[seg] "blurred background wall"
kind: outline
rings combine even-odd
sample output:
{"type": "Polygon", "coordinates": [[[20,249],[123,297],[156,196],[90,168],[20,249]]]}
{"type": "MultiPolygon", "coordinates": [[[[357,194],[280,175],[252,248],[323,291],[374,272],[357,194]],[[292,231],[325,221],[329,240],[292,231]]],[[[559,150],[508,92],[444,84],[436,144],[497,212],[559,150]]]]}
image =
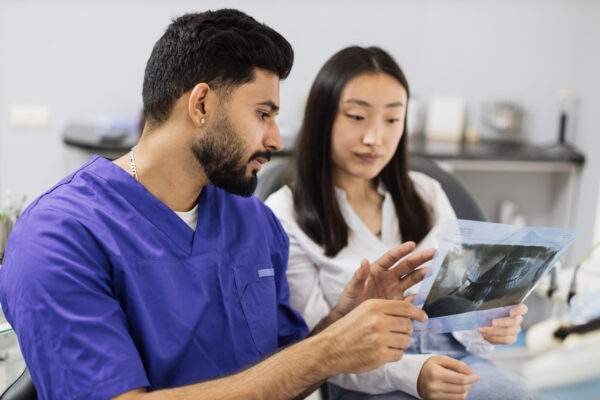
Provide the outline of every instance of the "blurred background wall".
{"type": "MultiPolygon", "coordinates": [[[[586,154],[586,164],[580,172],[572,225],[581,231],[573,250],[576,258],[582,256],[594,241],[600,240],[600,176],[598,115],[600,111],[600,53],[597,48],[600,35],[600,2],[589,0],[392,0],[276,1],[189,1],[185,0],[149,1],[0,0],[0,195],[9,190],[16,196],[23,194],[31,201],[76,167],[69,164],[61,134],[68,123],[95,119],[101,116],[134,117],[141,111],[141,89],[145,64],[153,45],[174,17],[186,12],[226,7],[239,8],[282,33],[295,48],[296,61],[290,77],[281,85],[281,112],[278,119],[283,135],[293,135],[300,124],[304,102],[313,79],[324,61],[339,49],[352,44],[381,46],[394,55],[405,71],[415,100],[424,105],[435,95],[457,96],[467,101],[467,126],[486,136],[481,120],[482,105],[488,101],[502,100],[516,102],[525,109],[524,134],[526,141],[539,144],[555,142],[558,135],[558,89],[568,87],[574,90],[577,100],[574,117],[569,120],[567,139],[586,154]],[[50,113],[49,124],[40,128],[19,128],[11,125],[9,116],[11,107],[19,104],[35,104],[47,107],[50,113]]],[[[532,188],[520,183],[509,190],[526,192],[532,188]]]]}

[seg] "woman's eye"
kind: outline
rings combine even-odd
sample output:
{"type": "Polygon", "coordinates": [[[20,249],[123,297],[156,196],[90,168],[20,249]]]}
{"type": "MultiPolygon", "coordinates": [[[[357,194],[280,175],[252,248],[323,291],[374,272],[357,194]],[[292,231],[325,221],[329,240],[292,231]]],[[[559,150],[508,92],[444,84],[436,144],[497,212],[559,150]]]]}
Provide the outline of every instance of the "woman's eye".
{"type": "Polygon", "coordinates": [[[357,121],[361,121],[365,119],[363,116],[351,114],[346,114],[346,116],[357,121]]]}
{"type": "Polygon", "coordinates": [[[390,118],[392,119],[388,119],[387,122],[392,123],[392,124],[395,123],[399,122],[401,120],[398,118],[390,118]]]}

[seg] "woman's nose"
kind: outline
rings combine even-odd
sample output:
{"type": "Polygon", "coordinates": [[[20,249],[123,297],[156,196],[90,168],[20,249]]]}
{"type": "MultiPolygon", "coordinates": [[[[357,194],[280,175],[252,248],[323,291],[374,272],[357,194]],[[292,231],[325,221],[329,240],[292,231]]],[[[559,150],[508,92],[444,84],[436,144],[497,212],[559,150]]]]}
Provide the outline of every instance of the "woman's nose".
{"type": "Polygon", "coordinates": [[[373,123],[368,129],[363,136],[362,143],[367,146],[373,146],[381,144],[381,128],[378,123],[373,123]]]}

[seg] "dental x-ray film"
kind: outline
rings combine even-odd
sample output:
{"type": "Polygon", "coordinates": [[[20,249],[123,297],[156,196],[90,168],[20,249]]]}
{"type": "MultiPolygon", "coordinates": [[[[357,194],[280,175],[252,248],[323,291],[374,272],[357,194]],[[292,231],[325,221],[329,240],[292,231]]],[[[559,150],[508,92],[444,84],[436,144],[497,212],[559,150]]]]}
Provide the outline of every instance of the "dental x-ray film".
{"type": "Polygon", "coordinates": [[[527,227],[462,220],[450,220],[445,227],[440,243],[413,304],[422,307],[430,318],[424,323],[413,321],[415,333],[439,333],[473,329],[489,325],[492,319],[508,316],[510,309],[523,302],[543,277],[553,267],[576,237],[577,231],[573,229],[527,227]]]}

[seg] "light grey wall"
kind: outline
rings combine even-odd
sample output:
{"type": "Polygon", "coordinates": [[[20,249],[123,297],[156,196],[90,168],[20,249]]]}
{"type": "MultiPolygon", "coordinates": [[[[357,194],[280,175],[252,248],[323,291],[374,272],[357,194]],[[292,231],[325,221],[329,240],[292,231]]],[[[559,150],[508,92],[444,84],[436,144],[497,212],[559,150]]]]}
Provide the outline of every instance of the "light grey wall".
{"type": "Polygon", "coordinates": [[[580,230],[579,239],[575,242],[573,253],[581,259],[594,242],[600,240],[600,226],[593,227],[596,220],[600,223],[600,215],[596,215],[600,210],[600,122],[600,52],[598,44],[600,40],[600,1],[583,1],[578,5],[575,28],[576,36],[576,41],[573,45],[575,50],[574,59],[574,88],[579,95],[577,122],[575,141],[576,145],[586,153],[586,163],[580,175],[579,194],[575,215],[577,226],[580,230]]]}
{"type": "Polygon", "coordinates": [[[527,139],[534,142],[552,142],[557,136],[557,88],[574,87],[579,97],[577,124],[569,137],[586,152],[588,162],[582,173],[576,224],[583,231],[576,245],[577,253],[583,253],[591,242],[598,199],[599,168],[595,151],[600,148],[595,119],[600,100],[597,72],[600,68],[596,42],[600,35],[598,2],[581,0],[490,0],[324,1],[308,0],[300,2],[284,1],[136,1],[0,0],[0,192],[26,193],[31,200],[51,186],[74,167],[68,163],[67,150],[61,143],[61,131],[68,122],[93,118],[102,115],[135,115],[141,107],[141,88],[144,66],[153,45],[173,17],[184,12],[229,6],[242,9],[281,32],[295,47],[296,62],[291,75],[282,85],[282,111],[278,119],[284,133],[293,131],[299,123],[305,98],[312,80],[325,60],[337,50],[351,44],[378,45],[390,51],[402,65],[410,81],[414,97],[424,103],[435,94],[460,96],[466,100],[469,112],[469,124],[480,128],[480,106],[488,100],[510,100],[519,102],[527,109],[526,128],[527,139]],[[14,129],[8,123],[8,106],[17,103],[41,103],[51,106],[52,121],[49,129],[37,130],[14,129]]]}

